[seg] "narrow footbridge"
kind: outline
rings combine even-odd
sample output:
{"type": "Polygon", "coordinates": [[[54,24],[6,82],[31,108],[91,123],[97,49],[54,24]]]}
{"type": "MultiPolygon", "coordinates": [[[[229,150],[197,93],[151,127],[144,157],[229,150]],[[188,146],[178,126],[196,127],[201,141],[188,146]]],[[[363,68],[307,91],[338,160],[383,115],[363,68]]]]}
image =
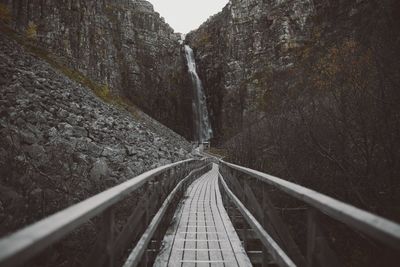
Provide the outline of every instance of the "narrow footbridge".
{"type": "Polygon", "coordinates": [[[205,157],[201,159],[191,159],[171,164],[149,171],[46,218],[0,240],[0,266],[40,266],[58,246],[58,255],[69,248],[62,243],[70,237],[76,242],[81,242],[85,253],[80,253],[80,261],[70,261],[71,251],[67,252],[62,266],[76,266],[76,262],[81,266],[244,266],[347,266],[345,253],[337,253],[337,248],[344,245],[331,236],[335,233],[345,238],[344,229],[361,238],[361,243],[377,243],[374,257],[387,257],[389,251],[398,256],[400,249],[400,225],[317,192],[273,176],[226,162],[213,157],[205,157]],[[288,207],[277,207],[276,200],[286,203],[288,207]],[[91,237],[87,232],[95,232],[91,237]]]}

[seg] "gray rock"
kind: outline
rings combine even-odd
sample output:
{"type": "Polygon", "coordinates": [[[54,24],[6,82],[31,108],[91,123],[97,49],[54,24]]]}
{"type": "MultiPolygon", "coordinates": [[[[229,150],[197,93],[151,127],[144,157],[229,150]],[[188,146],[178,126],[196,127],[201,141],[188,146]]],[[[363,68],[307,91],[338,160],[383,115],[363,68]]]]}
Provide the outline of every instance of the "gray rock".
{"type": "Polygon", "coordinates": [[[126,152],[128,156],[133,156],[137,154],[135,147],[131,146],[127,146],[129,145],[125,146],[126,152]]]}
{"type": "Polygon", "coordinates": [[[93,181],[98,182],[99,182],[101,178],[105,178],[105,177],[109,176],[110,172],[108,165],[105,159],[103,158],[99,158],[94,164],[90,172],[90,177],[93,181]]]}
{"type": "Polygon", "coordinates": [[[0,185],[0,201],[9,209],[13,209],[15,208],[20,209],[22,208],[24,203],[23,201],[23,197],[16,191],[12,188],[6,186],[0,185]]]}
{"type": "Polygon", "coordinates": [[[58,126],[57,126],[61,134],[69,136],[72,136],[73,134],[73,128],[70,124],[66,123],[62,122],[64,123],[59,123],[58,126]]]}
{"type": "Polygon", "coordinates": [[[20,132],[20,139],[22,143],[27,144],[34,144],[38,142],[38,138],[31,132],[26,130],[20,132]]]}
{"type": "Polygon", "coordinates": [[[48,135],[49,137],[53,137],[56,136],[58,132],[56,128],[55,127],[51,127],[48,131],[48,135]]]}
{"type": "Polygon", "coordinates": [[[183,157],[188,153],[182,148],[181,147],[178,151],[178,155],[181,157],[183,157]]]}
{"type": "Polygon", "coordinates": [[[73,126],[72,132],[73,136],[79,137],[83,137],[88,135],[88,133],[86,129],[82,127],[76,126],[74,128],[73,126]]]}
{"type": "Polygon", "coordinates": [[[32,159],[33,159],[37,166],[42,166],[47,164],[48,158],[45,150],[44,147],[37,144],[32,144],[34,145],[27,146],[23,146],[23,151],[32,159]]]}
{"type": "Polygon", "coordinates": [[[88,154],[90,154],[91,156],[98,157],[102,152],[103,150],[104,149],[95,143],[93,142],[88,142],[87,144],[87,148],[88,154]]]}
{"type": "Polygon", "coordinates": [[[59,109],[58,113],[57,111],[57,116],[61,118],[66,118],[68,116],[68,112],[65,110],[61,108],[62,109],[59,109]]]}

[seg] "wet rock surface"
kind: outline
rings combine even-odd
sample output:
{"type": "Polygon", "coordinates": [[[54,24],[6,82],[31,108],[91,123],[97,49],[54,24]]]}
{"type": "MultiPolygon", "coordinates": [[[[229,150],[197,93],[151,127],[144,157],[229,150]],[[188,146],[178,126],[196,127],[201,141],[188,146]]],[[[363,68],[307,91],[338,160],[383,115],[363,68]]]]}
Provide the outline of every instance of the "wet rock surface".
{"type": "Polygon", "coordinates": [[[122,182],[152,168],[190,157],[191,146],[181,137],[150,119],[146,122],[134,120],[130,113],[117,109],[102,102],[92,92],[57,72],[46,63],[25,52],[23,48],[0,33],[0,78],[2,82],[0,88],[0,236],[5,234],[88,197],[107,188],[122,182]]]}

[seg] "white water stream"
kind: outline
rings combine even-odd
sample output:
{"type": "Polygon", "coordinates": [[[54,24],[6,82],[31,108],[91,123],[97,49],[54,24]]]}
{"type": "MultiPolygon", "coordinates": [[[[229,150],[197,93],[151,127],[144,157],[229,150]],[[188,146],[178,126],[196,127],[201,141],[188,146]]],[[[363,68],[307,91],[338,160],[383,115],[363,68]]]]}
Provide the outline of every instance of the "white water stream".
{"type": "Polygon", "coordinates": [[[202,83],[197,73],[196,69],[196,65],[193,50],[187,45],[184,46],[189,72],[192,80],[194,91],[194,95],[192,105],[195,123],[196,138],[200,143],[209,141],[212,137],[213,132],[209,120],[206,99],[203,88],[202,83]]]}

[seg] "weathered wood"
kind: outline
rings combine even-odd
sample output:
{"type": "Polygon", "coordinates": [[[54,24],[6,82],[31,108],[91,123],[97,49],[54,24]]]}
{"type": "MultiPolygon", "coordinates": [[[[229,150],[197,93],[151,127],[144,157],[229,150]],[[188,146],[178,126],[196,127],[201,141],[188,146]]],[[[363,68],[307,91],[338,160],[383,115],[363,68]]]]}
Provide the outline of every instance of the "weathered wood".
{"type": "Polygon", "coordinates": [[[241,240],[245,239],[246,237],[249,240],[258,240],[259,238],[256,232],[252,229],[236,229],[236,231],[241,240]]]}
{"type": "Polygon", "coordinates": [[[248,207],[252,207],[256,216],[257,216],[260,221],[263,221],[263,218],[264,216],[262,207],[255,196],[253,191],[250,187],[247,182],[244,182],[244,187],[243,189],[246,196],[246,206],[248,207]]]}
{"type": "Polygon", "coordinates": [[[190,163],[200,162],[193,159],[189,159],[153,169],[123,183],[68,208],[46,218],[15,233],[1,239],[0,242],[0,266],[14,266],[19,265],[36,255],[52,244],[58,241],[78,227],[118,202],[150,180],[161,173],[177,166],[186,166],[190,163]]]}
{"type": "MultiPolygon", "coordinates": [[[[264,229],[269,229],[271,235],[277,242],[279,239],[282,248],[287,250],[287,254],[300,266],[305,266],[305,260],[303,255],[291,236],[285,224],[276,211],[272,203],[263,188],[262,207],[259,203],[253,191],[246,181],[243,181],[243,185],[241,189],[246,197],[246,202],[244,203],[246,207],[251,207],[259,221],[264,223],[263,224],[264,229]]],[[[245,244],[247,241],[245,238],[244,240],[245,244]]],[[[237,184],[239,182],[234,182],[237,184]]],[[[231,179],[235,180],[236,178],[231,179]]]]}
{"type": "MultiPolygon", "coordinates": [[[[214,182],[215,194],[215,200],[217,204],[215,208],[217,209],[220,215],[220,219],[225,229],[227,236],[230,241],[231,246],[234,252],[235,259],[239,266],[249,266],[251,263],[249,259],[233,226],[229,219],[228,215],[224,209],[222,201],[222,195],[220,191],[219,184],[219,178],[218,180],[219,171],[213,178],[214,182]]],[[[224,257],[225,260],[225,254],[224,257]]]]}
{"type": "MultiPolygon", "coordinates": [[[[186,177],[180,182],[178,184],[175,188],[170,194],[164,202],[161,207],[152,220],[150,224],[130,254],[128,258],[123,266],[126,267],[134,267],[138,265],[151,239],[162,219],[168,207],[171,203],[173,199],[184,182],[184,181],[190,177],[186,177]]],[[[150,213],[152,203],[149,200],[146,205],[146,213],[150,213]]]]}
{"type": "Polygon", "coordinates": [[[328,267],[335,267],[344,266],[339,261],[337,256],[333,250],[331,249],[321,228],[319,223],[317,211],[313,208],[307,209],[307,267],[319,266],[328,267]]]}
{"type": "Polygon", "coordinates": [[[105,243],[106,264],[106,266],[111,267],[115,266],[114,265],[114,253],[113,249],[114,241],[114,235],[115,225],[114,227],[115,222],[114,213],[113,209],[109,209],[104,213],[103,218],[103,223],[105,231],[104,243],[105,243]]]}
{"type": "Polygon", "coordinates": [[[98,235],[96,243],[91,252],[86,262],[85,266],[105,266],[103,265],[112,267],[114,263],[114,252],[113,248],[114,244],[114,211],[111,209],[107,209],[104,213],[101,218],[100,225],[100,231],[98,235]]]}
{"type": "Polygon", "coordinates": [[[138,236],[133,234],[138,231],[137,227],[140,222],[141,222],[143,217],[145,213],[145,203],[146,202],[142,201],[136,207],[129,218],[128,219],[124,227],[118,235],[115,242],[114,248],[114,252],[116,256],[119,256],[122,252],[123,249],[133,240],[138,236]]]}
{"type": "Polygon", "coordinates": [[[275,208],[267,194],[267,192],[263,192],[263,199],[264,223],[264,228],[267,224],[268,226],[266,229],[270,228],[271,234],[274,238],[279,239],[281,246],[286,250],[288,255],[292,258],[297,265],[302,266],[306,266],[306,261],[304,257],[299,248],[293,239],[285,223],[281,217],[275,209],[275,208]]]}
{"type": "Polygon", "coordinates": [[[245,252],[241,246],[240,241],[223,207],[218,188],[217,167],[215,164],[212,170],[194,182],[188,189],[183,203],[180,207],[175,216],[175,224],[168,230],[163,243],[166,245],[157,258],[154,266],[209,266],[240,266],[251,266],[250,262],[245,252]]]}
{"type": "Polygon", "coordinates": [[[250,259],[253,264],[262,264],[263,262],[263,252],[261,251],[247,251],[247,253],[250,259]]]}
{"type": "Polygon", "coordinates": [[[279,246],[273,239],[264,229],[258,221],[254,217],[246,208],[243,204],[233,193],[229,188],[221,175],[219,175],[220,181],[226,193],[230,198],[242,214],[248,223],[258,235],[260,240],[263,244],[268,250],[272,257],[279,266],[296,266],[294,263],[279,246]]]}
{"type": "MultiPolygon", "coordinates": [[[[191,179],[194,174],[201,170],[207,166],[194,170],[187,176],[179,182],[173,190],[168,196],[163,203],[160,208],[151,220],[149,225],[138,242],[135,247],[130,254],[125,262],[124,267],[134,267],[138,265],[146,251],[149,244],[161,221],[166,213],[168,208],[173,201],[176,196],[179,192],[181,188],[187,181],[191,179]]],[[[157,205],[156,200],[158,197],[157,191],[153,190],[154,194],[147,200],[146,207],[147,219],[145,220],[150,220],[152,209],[157,205]]],[[[146,256],[143,264],[147,265],[148,258],[146,256]]]]}
{"type": "Polygon", "coordinates": [[[219,162],[224,165],[256,178],[271,185],[276,187],[290,195],[308,204],[329,216],[339,221],[344,223],[352,228],[362,232],[400,251],[400,225],[396,223],[355,207],[322,194],[315,191],[270,175],[233,164],[222,161],[219,162]]]}
{"type": "Polygon", "coordinates": [[[316,229],[315,210],[313,209],[307,211],[307,267],[313,267],[314,265],[314,256],[316,248],[316,229]]]}
{"type": "Polygon", "coordinates": [[[237,192],[239,198],[243,200],[244,200],[245,196],[245,193],[243,191],[243,187],[240,183],[238,179],[237,179],[235,175],[231,174],[230,175],[227,179],[232,186],[232,187],[236,193],[237,192]]]}

